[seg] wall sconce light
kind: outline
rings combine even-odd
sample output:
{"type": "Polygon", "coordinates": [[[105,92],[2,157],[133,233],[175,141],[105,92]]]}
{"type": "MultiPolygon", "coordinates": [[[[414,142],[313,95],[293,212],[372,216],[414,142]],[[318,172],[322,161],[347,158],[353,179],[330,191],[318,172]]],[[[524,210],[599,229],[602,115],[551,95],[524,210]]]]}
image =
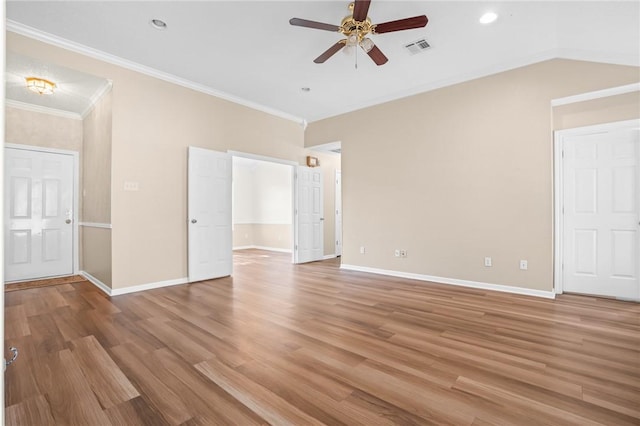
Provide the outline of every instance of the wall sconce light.
{"type": "Polygon", "coordinates": [[[48,95],[53,94],[56,87],[55,83],[45,79],[34,77],[27,77],[26,80],[27,88],[32,91],[41,95],[48,95]]]}

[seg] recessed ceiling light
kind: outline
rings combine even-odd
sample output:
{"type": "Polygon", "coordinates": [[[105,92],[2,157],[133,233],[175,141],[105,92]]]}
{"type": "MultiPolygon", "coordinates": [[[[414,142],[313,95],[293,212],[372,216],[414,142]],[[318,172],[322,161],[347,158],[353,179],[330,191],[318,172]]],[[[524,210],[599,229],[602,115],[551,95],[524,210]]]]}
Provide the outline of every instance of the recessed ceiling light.
{"type": "Polygon", "coordinates": [[[154,28],[159,30],[163,30],[167,29],[167,24],[163,21],[159,19],[153,19],[150,21],[150,25],[154,28]]]}
{"type": "Polygon", "coordinates": [[[492,12],[487,12],[480,17],[479,22],[482,24],[488,24],[492,23],[497,20],[498,16],[496,13],[492,12]]]}
{"type": "Polygon", "coordinates": [[[311,89],[308,87],[303,87],[300,89],[304,92],[310,92],[311,89]]]}

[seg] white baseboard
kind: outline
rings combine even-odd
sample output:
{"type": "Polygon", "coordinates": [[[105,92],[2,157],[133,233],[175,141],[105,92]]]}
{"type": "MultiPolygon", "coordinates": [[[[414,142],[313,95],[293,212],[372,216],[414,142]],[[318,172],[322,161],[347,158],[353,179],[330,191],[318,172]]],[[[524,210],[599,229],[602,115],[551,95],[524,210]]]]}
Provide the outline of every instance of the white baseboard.
{"type": "Polygon", "coordinates": [[[325,255],[323,256],[323,260],[325,260],[332,259],[337,257],[337,256],[334,252],[334,254],[325,255]]]}
{"type": "Polygon", "coordinates": [[[79,275],[80,275],[96,286],[98,288],[105,293],[110,296],[112,295],[112,289],[108,286],[92,275],[85,271],[79,271],[79,275]]]}
{"type": "Polygon", "coordinates": [[[160,288],[165,287],[178,285],[185,284],[189,283],[188,277],[176,279],[163,281],[150,283],[127,287],[114,289],[111,291],[111,295],[114,296],[132,293],[142,291],[160,288]]]}
{"type": "Polygon", "coordinates": [[[165,287],[189,283],[188,278],[184,278],[162,281],[127,287],[112,289],[95,277],[84,271],[80,271],[79,274],[85,278],[109,296],[115,296],[148,290],[165,287]]]}
{"type": "Polygon", "coordinates": [[[554,299],[556,295],[554,291],[545,291],[518,287],[495,284],[473,281],[450,278],[434,276],[405,272],[366,267],[354,265],[342,264],[341,269],[396,277],[412,279],[420,281],[426,281],[444,284],[481,289],[511,293],[539,297],[543,298],[554,299]]]}
{"type": "Polygon", "coordinates": [[[292,253],[292,249],[287,249],[270,247],[253,245],[248,245],[250,246],[243,246],[233,247],[233,251],[234,250],[255,249],[285,253],[292,253]]]}

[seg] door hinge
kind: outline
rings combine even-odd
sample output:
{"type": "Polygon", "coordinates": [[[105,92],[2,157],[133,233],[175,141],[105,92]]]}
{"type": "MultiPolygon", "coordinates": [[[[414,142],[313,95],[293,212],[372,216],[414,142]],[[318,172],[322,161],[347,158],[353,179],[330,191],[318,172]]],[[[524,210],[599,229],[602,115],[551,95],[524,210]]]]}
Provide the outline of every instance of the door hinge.
{"type": "Polygon", "coordinates": [[[565,157],[565,153],[563,149],[561,152],[562,156],[563,159],[565,157]]]}
{"type": "Polygon", "coordinates": [[[296,244],[294,247],[295,252],[296,251],[298,250],[298,246],[296,244]]]}

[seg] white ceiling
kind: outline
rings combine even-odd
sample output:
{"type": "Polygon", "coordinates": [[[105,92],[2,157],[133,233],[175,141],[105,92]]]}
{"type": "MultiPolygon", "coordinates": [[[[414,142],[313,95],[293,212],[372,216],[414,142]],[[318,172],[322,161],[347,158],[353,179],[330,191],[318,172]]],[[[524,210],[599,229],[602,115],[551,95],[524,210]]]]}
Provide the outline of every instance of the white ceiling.
{"type": "Polygon", "coordinates": [[[6,56],[6,99],[10,101],[10,105],[18,106],[33,105],[40,107],[42,111],[51,110],[55,113],[70,113],[71,116],[82,117],[88,112],[99,97],[109,89],[110,84],[107,80],[71,69],[42,62],[36,59],[8,52],[6,56]],[[55,83],[56,87],[53,95],[40,95],[27,89],[25,77],[37,77],[46,79],[55,83]]]}
{"type": "Polygon", "coordinates": [[[373,0],[369,12],[372,23],[378,23],[424,14],[430,19],[425,28],[371,36],[390,61],[379,68],[360,50],[356,70],[354,57],[340,52],[323,64],[314,64],[312,60],[341,38],[337,33],[290,26],[287,20],[296,17],[339,25],[341,18],[348,14],[348,1],[237,1],[142,1],[138,2],[60,1],[43,2],[7,1],[8,29],[51,40],[45,33],[74,42],[76,50],[83,50],[82,45],[123,59],[105,58],[168,79],[177,78],[182,84],[292,118],[313,121],[393,99],[550,58],[561,57],[640,66],[640,2],[546,1],[471,2],[391,1],[373,0]],[[433,48],[412,57],[402,46],[424,36],[433,48]],[[479,25],[477,18],[488,9],[499,13],[498,21],[488,26],[479,25]],[[168,25],[167,31],[157,31],[148,22],[153,18],[163,19],[168,25]],[[311,87],[311,92],[302,92],[301,87],[311,87]]]}

